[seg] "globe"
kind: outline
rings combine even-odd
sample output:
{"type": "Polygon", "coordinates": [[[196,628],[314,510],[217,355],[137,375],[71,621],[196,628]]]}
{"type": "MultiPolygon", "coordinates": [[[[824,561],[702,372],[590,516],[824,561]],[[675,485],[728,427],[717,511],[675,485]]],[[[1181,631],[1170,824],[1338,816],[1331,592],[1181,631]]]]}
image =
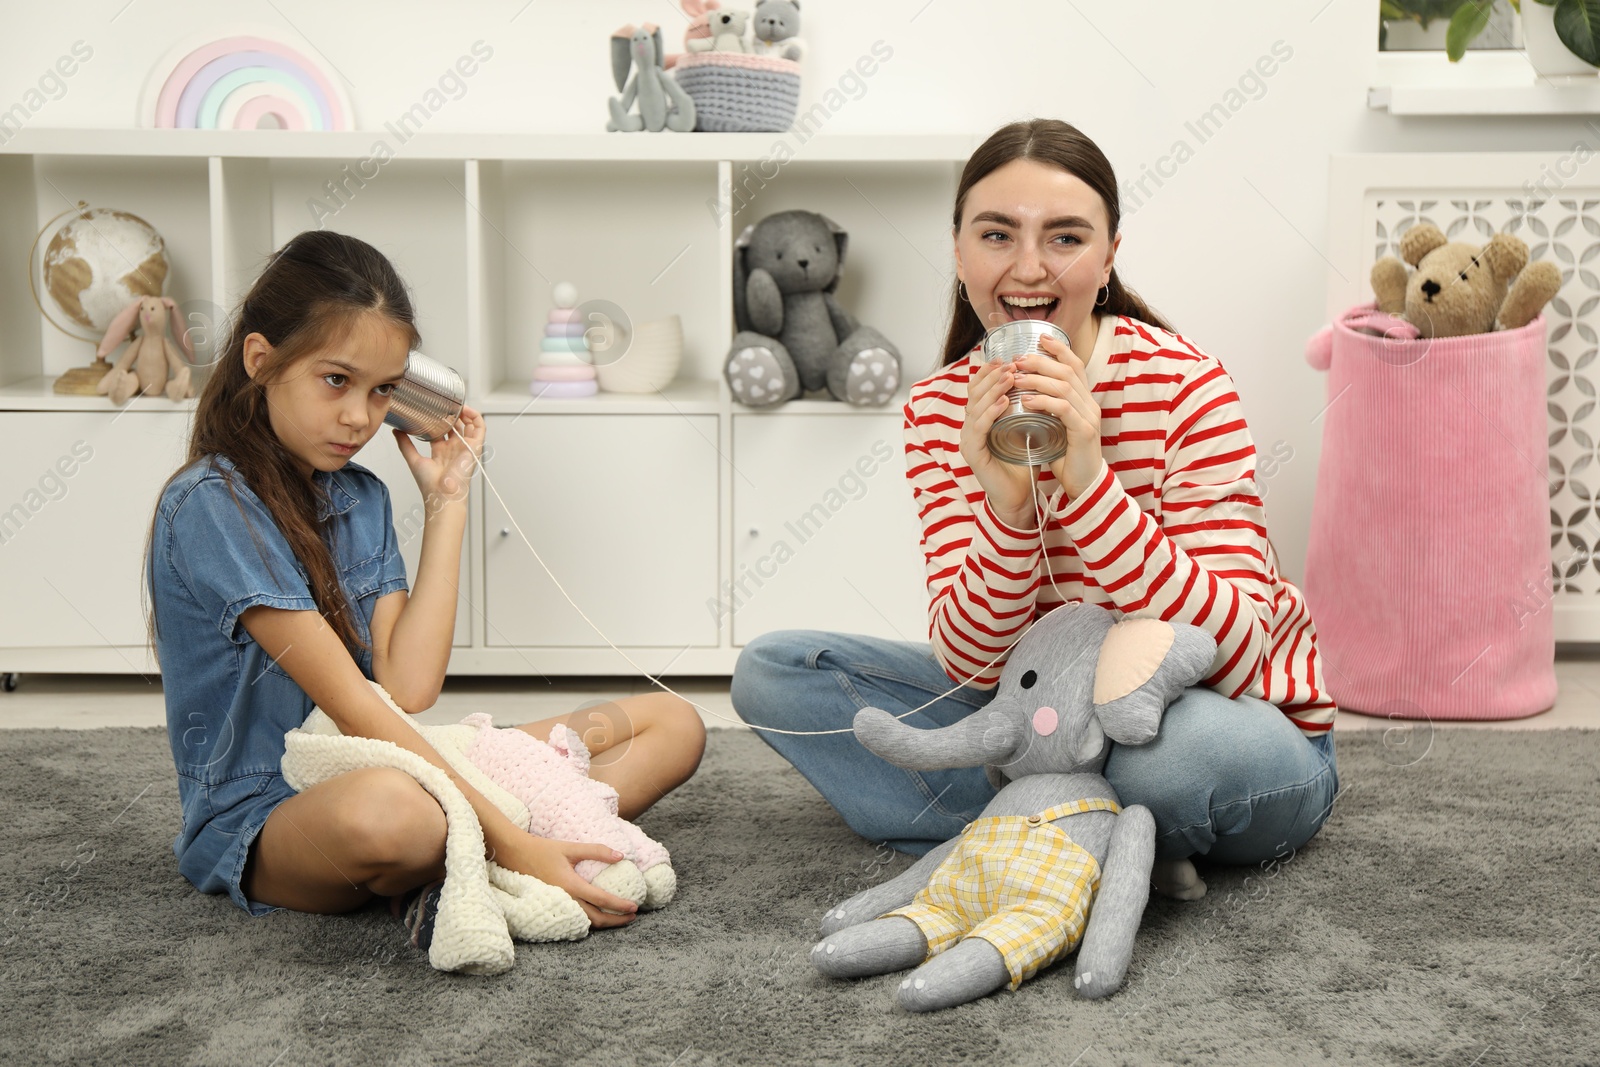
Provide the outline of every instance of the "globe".
{"type": "MultiPolygon", "coordinates": [[[[109,208],[92,208],[80,200],[77,207],[54,218],[34,240],[35,260],[30,266],[40,309],[48,320],[65,334],[96,343],[117,314],[139,296],[161,296],[169,270],[163,238],[148,222],[128,212],[109,208]]],[[[110,365],[97,357],[92,366],[67,372],[55,385],[56,392],[90,393],[110,365]]]]}
{"type": "Polygon", "coordinates": [[[53,304],[66,318],[89,331],[103,332],[117,313],[138,296],[160,296],[169,270],[163,239],[146,221],[127,212],[113,209],[81,207],[67,216],[48,237],[41,263],[43,289],[53,304]]]}

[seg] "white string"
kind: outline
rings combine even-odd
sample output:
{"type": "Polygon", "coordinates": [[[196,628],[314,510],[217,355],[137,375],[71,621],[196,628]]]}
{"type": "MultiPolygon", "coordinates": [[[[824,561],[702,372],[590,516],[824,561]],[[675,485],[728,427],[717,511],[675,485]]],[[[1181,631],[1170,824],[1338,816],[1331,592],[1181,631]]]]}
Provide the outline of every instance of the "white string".
{"type": "MultiPolygon", "coordinates": [[[[468,445],[468,453],[509,520],[536,560],[567,601],[600,637],[642,675],[662,690],[684,701],[704,714],[759,731],[794,736],[822,736],[855,733],[853,728],[816,731],[797,731],[751,724],[713,711],[680,694],[644,669],[621,648],[615,645],[599,626],[585,614],[555,576],[521,528],[490,478],[476,452],[468,445]]],[[[1031,621],[1016,638],[1002,649],[991,661],[960,684],[920,706],[895,717],[902,719],[926,708],[961,689],[1003,657],[1035,624],[1031,621]]],[[[1030,494],[1039,513],[1036,485],[1030,485],[1030,494]]],[[[1034,466],[1030,459],[1030,483],[1034,480],[1034,466]]],[[[1043,540],[1042,512],[1040,514],[1041,545],[1043,540]]],[[[1044,563],[1048,574],[1048,558],[1044,563]]],[[[1031,458],[1032,453],[1030,437],[1029,452],[1031,458]]]]}

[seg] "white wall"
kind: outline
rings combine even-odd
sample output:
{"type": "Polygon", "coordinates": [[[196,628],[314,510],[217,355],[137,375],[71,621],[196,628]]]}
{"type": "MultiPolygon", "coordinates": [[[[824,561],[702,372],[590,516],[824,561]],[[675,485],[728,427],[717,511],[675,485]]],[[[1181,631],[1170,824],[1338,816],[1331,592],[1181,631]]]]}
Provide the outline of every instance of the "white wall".
{"type": "MultiPolygon", "coordinates": [[[[825,126],[830,133],[951,132],[982,135],[1010,119],[1050,115],[1075,123],[1098,141],[1126,183],[1185,141],[1194,154],[1137,206],[1126,202],[1121,273],[1186,335],[1222,360],[1236,380],[1259,451],[1294,454],[1268,487],[1269,526],[1290,577],[1300,580],[1316,467],[1325,383],[1301,358],[1305,338],[1325,321],[1327,159],[1331,152],[1526,150],[1562,155],[1585,130],[1577,117],[1400,119],[1366,108],[1366,88],[1374,83],[1375,5],[1371,0],[1248,0],[1234,4],[1114,3],[1109,0],[803,0],[807,108],[880,39],[894,52],[825,126]],[[1288,55],[1218,130],[1203,143],[1185,126],[1240,83],[1275,46],[1288,55]]],[[[10,10],[0,44],[0,111],[17,102],[76,40],[88,43],[95,54],[29,122],[36,126],[123,127],[135,125],[138,89],[172,47],[258,28],[317,52],[345,78],[360,127],[376,129],[413,105],[480,38],[494,55],[430,121],[429,131],[603,131],[610,80],[607,38],[622,23],[659,21],[676,51],[681,14],[668,0],[509,1],[443,4],[254,0],[94,0],[10,10]]],[[[935,352],[906,354],[913,371],[933,366],[935,352]]]]}

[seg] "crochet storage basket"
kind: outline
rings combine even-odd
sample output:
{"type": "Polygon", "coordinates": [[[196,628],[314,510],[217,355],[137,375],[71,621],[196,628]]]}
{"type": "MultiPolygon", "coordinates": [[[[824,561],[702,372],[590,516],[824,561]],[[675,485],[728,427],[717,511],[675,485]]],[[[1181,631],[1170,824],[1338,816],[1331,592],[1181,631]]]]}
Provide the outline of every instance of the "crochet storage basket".
{"type": "Polygon", "coordinates": [[[1414,328],[1368,304],[1352,309],[1309,341],[1306,359],[1329,374],[1322,443],[1303,587],[1325,661],[1325,690],[1343,709],[1398,718],[1479,720],[1521,718],[1547,710],[1556,698],[1546,415],[1546,327],[1542,315],[1520,329],[1445,339],[1416,338],[1414,328]]]}
{"type": "Polygon", "coordinates": [[[776,57],[733,52],[702,52],[682,55],[673,66],[673,75],[695,103],[697,132],[780,132],[788,130],[795,119],[800,93],[800,66],[796,62],[776,57]]]}

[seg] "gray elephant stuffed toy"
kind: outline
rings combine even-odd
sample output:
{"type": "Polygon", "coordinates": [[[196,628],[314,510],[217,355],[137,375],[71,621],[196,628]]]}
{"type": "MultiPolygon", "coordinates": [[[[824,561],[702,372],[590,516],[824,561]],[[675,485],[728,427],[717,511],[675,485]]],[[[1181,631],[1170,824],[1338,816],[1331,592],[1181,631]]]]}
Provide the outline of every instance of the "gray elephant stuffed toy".
{"type": "Polygon", "coordinates": [[[1149,891],[1154,855],[1155,820],[1142,805],[1123,807],[1102,772],[1109,742],[1138,746],[1154,739],[1167,705],[1208,672],[1217,644],[1203,628],[1145,618],[1115,620],[1105,608],[1080,603],[1063,605],[1041,617],[1012,649],[991,703],[951,727],[920,731],[873,707],[858,712],[853,729],[864,746],[901,768],[925,770],[982,765],[999,792],[961,835],[936,847],[902,874],[827,911],[810,959],[824,976],[855,977],[918,968],[899,985],[898,1004],[908,1011],[929,1011],[971,1001],[1009,983],[1011,988],[1077,948],[1075,987],[1084,998],[1102,998],[1121,988],[1149,891]]]}
{"type": "Polygon", "coordinates": [[[753,407],[767,407],[825,388],[834,398],[859,406],[882,405],[893,396],[900,379],[899,351],[879,331],[858,324],[834,299],[848,242],[848,233],[824,216],[803,209],[776,213],[745,229],[736,242],[734,264],[734,304],[737,332],[724,371],[736,400],[753,407]]]}

